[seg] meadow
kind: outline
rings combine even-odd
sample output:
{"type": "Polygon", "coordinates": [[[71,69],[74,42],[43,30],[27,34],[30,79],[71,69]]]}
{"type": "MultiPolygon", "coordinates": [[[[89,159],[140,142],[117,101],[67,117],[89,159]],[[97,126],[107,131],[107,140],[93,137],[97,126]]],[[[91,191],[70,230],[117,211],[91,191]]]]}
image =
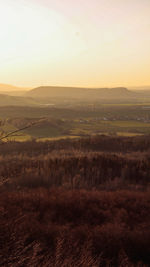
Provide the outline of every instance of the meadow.
{"type": "Polygon", "coordinates": [[[42,140],[66,137],[66,138],[71,137],[70,138],[102,134],[113,135],[123,135],[128,136],[150,134],[150,116],[149,112],[144,105],[132,105],[128,106],[124,105],[104,105],[98,104],[88,105],[90,104],[83,105],[80,103],[71,107],[66,106],[62,106],[59,104],[54,107],[11,107],[13,106],[5,107],[0,107],[0,119],[3,123],[0,127],[0,133],[6,135],[10,132],[17,130],[32,124],[37,124],[20,131],[16,136],[11,136],[11,140],[22,141],[28,140],[35,138],[38,140],[42,140]]]}

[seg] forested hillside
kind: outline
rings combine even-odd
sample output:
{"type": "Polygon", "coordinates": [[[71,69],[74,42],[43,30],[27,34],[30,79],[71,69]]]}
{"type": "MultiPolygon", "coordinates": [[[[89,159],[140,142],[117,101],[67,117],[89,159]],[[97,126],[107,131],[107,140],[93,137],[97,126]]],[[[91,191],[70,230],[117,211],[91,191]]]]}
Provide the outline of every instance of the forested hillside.
{"type": "Polygon", "coordinates": [[[150,215],[150,173],[149,169],[150,159],[150,136],[128,137],[118,137],[96,136],[82,139],[39,142],[34,140],[26,142],[0,142],[0,209],[1,213],[0,222],[0,245],[1,249],[0,258],[1,266],[64,266],[93,266],[97,267],[102,266],[150,266],[150,233],[149,229],[150,215]]]}

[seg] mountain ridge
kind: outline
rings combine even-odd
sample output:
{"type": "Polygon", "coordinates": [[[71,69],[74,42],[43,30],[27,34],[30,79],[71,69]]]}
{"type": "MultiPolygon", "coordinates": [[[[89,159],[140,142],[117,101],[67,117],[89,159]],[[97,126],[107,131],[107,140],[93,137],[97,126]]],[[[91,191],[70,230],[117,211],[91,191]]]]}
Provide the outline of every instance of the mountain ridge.
{"type": "Polygon", "coordinates": [[[105,87],[101,88],[74,87],[56,86],[43,86],[37,87],[32,89],[24,90],[26,88],[22,88],[20,91],[19,88],[11,85],[0,84],[0,94],[1,94],[0,98],[1,106],[3,103],[2,96],[7,94],[7,99],[6,97],[4,98],[8,100],[7,102],[11,104],[17,102],[17,106],[19,103],[19,99],[22,106],[23,102],[25,104],[31,103],[33,102],[37,104],[49,103],[50,99],[60,99],[62,102],[62,99],[70,100],[73,99],[79,101],[79,100],[83,101],[84,100],[88,101],[107,100],[124,100],[146,98],[150,98],[150,90],[132,90],[125,87],[117,87],[109,88],[105,87]],[[15,99],[13,98],[8,98],[8,96],[19,97],[15,99]],[[6,89],[2,91],[2,87],[6,89]],[[11,90],[10,89],[10,88],[15,90],[16,91],[11,90]],[[6,90],[8,89],[10,90],[8,91],[6,90]]]}
{"type": "Polygon", "coordinates": [[[101,98],[105,97],[109,97],[109,96],[113,98],[117,97],[117,98],[121,96],[122,97],[128,96],[130,95],[134,96],[136,94],[125,87],[104,88],[88,88],[78,87],[50,86],[39,86],[41,87],[37,87],[25,93],[26,96],[35,97],[71,97],[75,98],[88,97],[101,97],[101,98]]]}

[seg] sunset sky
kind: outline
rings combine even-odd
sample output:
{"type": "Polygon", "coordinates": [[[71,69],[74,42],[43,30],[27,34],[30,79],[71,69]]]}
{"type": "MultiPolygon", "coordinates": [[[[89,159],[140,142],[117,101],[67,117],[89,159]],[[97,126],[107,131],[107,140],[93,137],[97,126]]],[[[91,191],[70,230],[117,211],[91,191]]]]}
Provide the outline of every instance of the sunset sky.
{"type": "Polygon", "coordinates": [[[150,0],[45,0],[0,0],[0,83],[13,84],[19,86],[26,86],[55,85],[98,87],[106,86],[110,87],[117,86],[131,86],[150,85],[150,0]]]}

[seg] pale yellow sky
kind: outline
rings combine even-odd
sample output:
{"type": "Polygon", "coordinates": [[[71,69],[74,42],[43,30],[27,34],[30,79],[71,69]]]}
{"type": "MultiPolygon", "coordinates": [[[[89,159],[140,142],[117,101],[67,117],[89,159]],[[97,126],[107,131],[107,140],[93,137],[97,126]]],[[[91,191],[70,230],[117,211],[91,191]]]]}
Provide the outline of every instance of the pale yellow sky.
{"type": "Polygon", "coordinates": [[[115,86],[127,86],[150,85],[150,0],[75,0],[0,0],[0,83],[7,83],[22,86],[56,85],[98,87],[106,86],[110,87],[115,86]]]}

